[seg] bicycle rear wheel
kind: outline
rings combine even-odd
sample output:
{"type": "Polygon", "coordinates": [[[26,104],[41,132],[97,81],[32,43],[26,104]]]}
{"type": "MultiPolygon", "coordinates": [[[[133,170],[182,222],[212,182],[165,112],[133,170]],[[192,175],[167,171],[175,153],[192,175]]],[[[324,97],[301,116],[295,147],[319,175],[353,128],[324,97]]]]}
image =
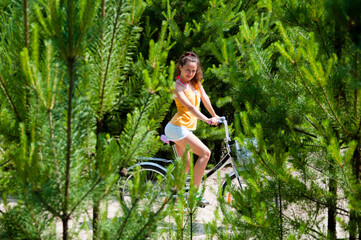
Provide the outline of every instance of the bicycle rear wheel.
{"type": "Polygon", "coordinates": [[[157,164],[151,163],[144,163],[137,165],[141,168],[137,171],[135,168],[131,169],[126,178],[123,178],[121,184],[121,199],[125,205],[129,208],[136,208],[141,210],[147,207],[151,208],[152,211],[157,211],[161,207],[163,203],[167,201],[167,194],[165,190],[165,182],[166,170],[160,166],[157,166],[157,164]],[[134,184],[138,184],[138,188],[134,188],[134,184]],[[137,176],[138,172],[139,170],[139,176],[137,176]]]}

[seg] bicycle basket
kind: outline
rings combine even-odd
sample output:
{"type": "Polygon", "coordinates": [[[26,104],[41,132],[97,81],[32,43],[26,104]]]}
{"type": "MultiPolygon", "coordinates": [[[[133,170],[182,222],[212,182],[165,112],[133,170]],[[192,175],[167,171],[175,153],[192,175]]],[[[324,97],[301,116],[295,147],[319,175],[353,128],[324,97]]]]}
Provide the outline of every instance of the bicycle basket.
{"type": "MultiPolygon", "coordinates": [[[[252,152],[248,149],[245,147],[240,145],[236,139],[231,146],[231,148],[232,152],[236,161],[240,166],[241,167],[246,170],[249,169],[250,164],[255,164],[255,160],[256,159],[252,158],[252,152]]],[[[257,142],[255,138],[251,139],[246,139],[245,138],[244,143],[250,142],[254,145],[257,146],[257,142]]]]}

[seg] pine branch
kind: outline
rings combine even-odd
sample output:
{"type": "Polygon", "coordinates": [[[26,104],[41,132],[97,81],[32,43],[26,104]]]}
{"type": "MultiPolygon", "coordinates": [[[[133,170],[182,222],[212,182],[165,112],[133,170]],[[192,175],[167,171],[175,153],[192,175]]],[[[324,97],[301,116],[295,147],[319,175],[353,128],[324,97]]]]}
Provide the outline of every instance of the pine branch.
{"type": "Polygon", "coordinates": [[[65,59],[66,57],[66,47],[61,30],[61,27],[63,23],[58,22],[59,18],[58,19],[57,14],[58,16],[56,7],[57,5],[53,2],[51,2],[50,6],[49,6],[51,14],[51,18],[52,24],[54,28],[55,32],[55,35],[58,37],[56,38],[59,42],[60,46],[60,51],[65,59]]]}
{"type": "Polygon", "coordinates": [[[23,0],[24,16],[24,26],[25,42],[25,47],[29,49],[30,42],[29,31],[29,11],[28,0],[23,0]]]}
{"type": "MultiPolygon", "coordinates": [[[[303,224],[302,226],[305,226],[306,228],[314,233],[315,233],[319,236],[323,236],[322,240],[323,239],[325,238],[324,234],[323,234],[320,232],[314,229],[307,224],[303,224]]],[[[288,216],[283,214],[283,216],[284,218],[289,220],[292,223],[290,224],[296,225],[296,226],[298,229],[301,225],[301,224],[300,224],[294,220],[292,219],[288,216]]],[[[311,235],[314,239],[318,239],[320,238],[316,236],[311,234],[311,235]]]]}
{"type": "MultiPolygon", "coordinates": [[[[302,192],[301,191],[301,196],[311,201],[321,205],[327,208],[333,207],[334,206],[330,206],[327,202],[324,202],[315,198],[309,196],[302,192]]],[[[349,211],[346,210],[339,207],[336,207],[336,210],[338,210],[347,214],[348,216],[349,212],[349,211]]],[[[291,186],[293,185],[288,185],[291,186]]]]}
{"type": "MultiPolygon", "coordinates": [[[[260,61],[264,71],[265,71],[267,75],[269,80],[277,87],[279,86],[275,83],[275,82],[272,75],[271,74],[262,58],[258,52],[256,47],[254,43],[252,41],[251,43],[252,47],[253,47],[256,54],[260,61]]],[[[287,97],[285,96],[284,95],[282,89],[277,89],[278,91],[286,101],[292,108],[296,109],[296,107],[294,107],[292,103],[289,102],[287,97]]]]}
{"type": "Polygon", "coordinates": [[[135,208],[135,207],[139,201],[141,199],[137,198],[136,198],[134,202],[133,201],[132,206],[129,210],[128,208],[127,214],[125,218],[122,223],[121,227],[118,230],[118,238],[116,239],[121,239],[123,231],[129,219],[132,212],[135,208]]]}
{"type": "Polygon", "coordinates": [[[5,95],[7,98],[10,105],[13,110],[18,121],[18,122],[22,122],[22,120],[18,112],[10,95],[8,91],[4,81],[0,73],[0,79],[1,87],[3,90],[5,94],[5,95]]]}
{"type": "Polygon", "coordinates": [[[330,59],[330,55],[326,45],[323,37],[321,33],[321,31],[319,26],[318,21],[314,24],[316,24],[317,30],[320,37],[325,51],[327,55],[328,59],[330,59]]]}
{"type": "Polygon", "coordinates": [[[11,159],[4,162],[5,163],[0,164],[0,167],[2,167],[11,161],[11,159]]]}
{"type": "Polygon", "coordinates": [[[352,134],[348,131],[347,130],[343,124],[342,124],[337,116],[334,111],[328,98],[324,88],[321,86],[320,86],[321,88],[328,105],[334,117],[340,126],[343,130],[348,136],[352,137],[352,134]]]}
{"type": "Polygon", "coordinates": [[[302,133],[311,137],[316,138],[317,138],[317,136],[313,134],[307,132],[301,129],[299,129],[295,127],[293,127],[293,130],[298,132],[301,133],[302,133]]]}
{"type": "Polygon", "coordinates": [[[261,161],[268,170],[272,173],[274,177],[278,178],[278,174],[272,169],[260,153],[259,154],[257,150],[258,157],[259,156],[261,160],[261,161]]]}
{"type": "Polygon", "coordinates": [[[311,32],[306,28],[303,26],[305,25],[300,24],[297,18],[294,16],[293,11],[292,11],[288,8],[287,4],[284,4],[285,7],[288,12],[291,16],[294,21],[296,22],[297,26],[301,27],[303,29],[307,32],[311,32]]]}
{"type": "Polygon", "coordinates": [[[161,121],[162,117],[164,117],[169,107],[170,103],[170,101],[167,101],[167,97],[165,96],[159,96],[159,98],[154,99],[158,102],[154,103],[151,103],[152,108],[150,111],[152,114],[153,118],[159,119],[161,121]]]}
{"type": "Polygon", "coordinates": [[[100,112],[102,111],[103,107],[104,96],[106,83],[109,69],[110,65],[110,62],[113,50],[114,42],[116,34],[118,22],[121,11],[122,4],[122,0],[120,0],[118,6],[117,11],[115,19],[113,26],[113,30],[112,35],[109,52],[108,55],[107,63],[104,76],[101,90],[100,101],[100,112]]]}
{"type": "Polygon", "coordinates": [[[260,227],[261,232],[264,238],[265,239],[269,239],[264,231],[264,228],[262,227],[260,227]]]}
{"type": "Polygon", "coordinates": [[[29,212],[31,217],[33,221],[38,235],[38,239],[41,240],[42,240],[41,234],[38,223],[37,222],[35,217],[32,212],[30,208],[29,207],[29,212]]]}
{"type": "MultiPolygon", "coordinates": [[[[105,21],[106,9],[106,1],[104,0],[102,0],[101,6],[102,12],[102,20],[105,21]]],[[[104,33],[102,33],[102,39],[104,39],[104,33]]]]}
{"type": "Polygon", "coordinates": [[[123,33],[125,36],[121,43],[122,43],[121,52],[118,58],[118,64],[116,70],[116,74],[120,76],[125,76],[122,78],[126,79],[129,71],[130,66],[131,67],[130,63],[132,63],[132,58],[131,60],[133,50],[135,46],[135,42],[138,41],[140,36],[139,33],[142,29],[139,27],[132,25],[129,24],[125,25],[123,29],[123,33]]]}
{"type": "Polygon", "coordinates": [[[266,65],[258,52],[256,47],[254,43],[255,42],[250,41],[252,42],[250,42],[256,54],[256,55],[261,63],[262,66],[264,71],[265,71],[268,77],[272,82],[274,85],[274,80],[271,74],[268,70],[266,66],[266,65]]]}
{"type": "Polygon", "coordinates": [[[145,137],[149,134],[147,133],[151,133],[149,131],[145,131],[145,133],[143,135],[141,139],[137,144],[133,151],[131,152],[126,161],[126,164],[129,160],[130,162],[130,160],[136,152],[136,151],[141,145],[145,139],[145,137]]]}
{"type": "Polygon", "coordinates": [[[348,187],[351,191],[352,193],[356,195],[356,191],[355,191],[350,183],[349,178],[346,174],[346,173],[343,166],[340,166],[342,173],[345,179],[346,183],[348,187]]]}
{"type": "Polygon", "coordinates": [[[69,218],[72,214],[83,200],[94,190],[97,185],[101,182],[102,178],[99,178],[89,190],[85,193],[83,197],[80,198],[80,199],[69,212],[68,214],[69,218]]]}
{"type": "Polygon", "coordinates": [[[55,171],[57,176],[57,180],[59,189],[59,193],[60,193],[62,189],[61,178],[58,165],[58,160],[56,151],[55,140],[55,133],[53,123],[53,119],[52,110],[51,108],[48,112],[49,116],[49,121],[50,129],[51,139],[52,149],[54,157],[55,171]]]}
{"type": "Polygon", "coordinates": [[[303,84],[306,89],[314,100],[325,113],[331,118],[331,116],[329,114],[322,105],[317,99],[311,91],[307,85],[303,76],[301,72],[297,62],[294,63],[299,74],[301,78],[303,84]]]}
{"type": "Polygon", "coordinates": [[[18,223],[19,222],[15,219],[9,214],[7,214],[0,209],[0,213],[3,215],[5,215],[5,216],[10,218],[21,231],[26,235],[27,239],[32,239],[30,234],[27,232],[25,228],[23,228],[22,224],[18,223]]]}
{"type": "MultiPolygon", "coordinates": [[[[317,136],[313,134],[306,132],[303,130],[296,128],[294,128],[292,129],[298,132],[303,133],[311,137],[316,138],[317,138],[317,136]]],[[[287,69],[282,66],[283,70],[287,73],[289,74],[290,78],[294,79],[295,80],[296,80],[294,76],[289,73],[289,71],[287,71],[287,69]]],[[[316,130],[317,128],[307,116],[304,116],[307,121],[310,122],[311,126],[312,125],[316,130]]]]}
{"type": "Polygon", "coordinates": [[[244,5],[244,9],[247,9],[248,6],[252,0],[248,0],[245,6],[244,5]]]}
{"type": "MultiPolygon", "coordinates": [[[[115,109],[116,107],[120,105],[124,102],[131,98],[134,93],[136,93],[137,89],[135,88],[133,88],[130,92],[126,92],[129,94],[125,95],[124,95],[118,98],[117,102],[111,107],[110,107],[109,111],[111,111],[115,109]]],[[[139,87],[141,87],[140,84],[139,87]]]]}
{"type": "MultiPolygon", "coordinates": [[[[155,217],[161,213],[164,208],[168,203],[168,201],[163,201],[162,205],[161,206],[157,211],[156,213],[149,215],[152,217],[149,217],[148,221],[138,233],[137,235],[132,238],[135,240],[139,239],[140,236],[141,238],[141,233],[152,223],[153,223],[155,217]]],[[[172,199],[173,195],[173,192],[171,192],[167,199],[172,199]]],[[[156,199],[159,196],[155,196],[156,199]]]]}
{"type": "Polygon", "coordinates": [[[134,128],[133,134],[132,135],[129,141],[130,144],[132,142],[134,138],[139,125],[140,125],[142,118],[143,115],[147,106],[149,101],[150,101],[151,94],[148,91],[148,95],[145,102],[144,101],[143,108],[142,107],[141,112],[137,120],[136,125],[134,128]]]}
{"type": "MultiPolygon", "coordinates": [[[[355,91],[354,96],[355,94],[355,101],[354,105],[355,117],[357,117],[358,113],[358,96],[359,90],[357,89],[353,90],[355,91]]],[[[359,78],[358,68],[359,56],[359,51],[357,51],[356,54],[355,59],[356,57],[355,62],[355,76],[359,78]]],[[[357,136],[360,132],[361,128],[361,118],[360,121],[358,125],[358,130],[357,128],[356,134],[357,136]]]]}
{"type": "Polygon", "coordinates": [[[228,17],[233,13],[231,7],[234,3],[234,0],[231,0],[233,1],[227,3],[227,6],[225,11],[223,13],[225,14],[222,14],[221,19],[223,21],[225,21],[225,18],[228,17]]]}
{"type": "Polygon", "coordinates": [[[264,112],[267,113],[269,113],[267,109],[261,106],[256,100],[247,90],[249,89],[246,88],[241,89],[243,90],[243,92],[248,96],[246,96],[243,94],[242,94],[241,90],[239,90],[235,89],[236,92],[238,92],[239,96],[244,97],[244,98],[252,103],[264,112]]]}
{"type": "MultiPolygon", "coordinates": [[[[104,39],[105,35],[104,28],[106,12],[106,4],[105,0],[102,0],[101,7],[102,12],[101,17],[102,15],[101,33],[100,45],[99,49],[100,53],[100,63],[103,63],[103,59],[104,45],[104,39]]],[[[100,64],[99,79],[101,81],[103,70],[103,64],[100,64]]]]}
{"type": "MultiPolygon", "coordinates": [[[[301,196],[306,198],[307,199],[311,201],[319,204],[327,208],[330,207],[332,207],[326,202],[324,202],[322,201],[307,195],[302,190],[301,192],[301,196]]],[[[343,214],[347,216],[349,215],[349,211],[348,211],[345,209],[339,207],[335,207],[337,208],[335,209],[340,211],[339,214],[343,214]]],[[[320,173],[324,173],[324,170],[320,170],[307,163],[306,164],[307,166],[312,169],[320,173]]],[[[286,184],[290,186],[290,187],[294,189],[296,187],[292,184],[286,184]]],[[[296,189],[296,191],[299,190],[301,189],[296,189]]]]}
{"type": "Polygon", "coordinates": [[[42,196],[41,196],[39,191],[36,191],[35,193],[35,197],[36,195],[38,199],[43,205],[47,210],[55,216],[61,218],[62,218],[62,215],[60,214],[45,201],[42,196]]]}
{"type": "Polygon", "coordinates": [[[93,11],[94,7],[94,2],[96,2],[96,0],[87,0],[86,3],[87,3],[83,10],[81,8],[83,14],[80,15],[81,19],[81,23],[78,30],[77,29],[78,38],[78,42],[79,42],[74,51],[74,55],[78,56],[77,55],[81,52],[79,52],[82,45],[83,44],[78,44],[84,39],[82,38],[86,35],[87,31],[86,31],[89,26],[89,22],[92,18],[91,19],[92,14],[96,11],[93,11]],[[83,12],[85,9],[85,13],[83,12]]]}
{"type": "Polygon", "coordinates": [[[72,62],[74,57],[75,57],[74,54],[74,27],[75,23],[74,19],[75,13],[75,5],[74,0],[67,0],[67,6],[66,10],[67,14],[68,34],[68,37],[67,42],[68,40],[67,58],[68,62],[72,62]]]}

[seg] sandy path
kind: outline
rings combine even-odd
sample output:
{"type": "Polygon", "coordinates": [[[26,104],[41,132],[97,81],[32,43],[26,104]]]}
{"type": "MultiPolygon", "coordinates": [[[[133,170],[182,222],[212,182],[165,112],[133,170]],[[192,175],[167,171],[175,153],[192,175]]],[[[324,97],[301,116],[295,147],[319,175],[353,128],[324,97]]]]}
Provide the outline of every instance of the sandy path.
{"type": "MultiPolygon", "coordinates": [[[[217,197],[218,186],[217,179],[217,172],[205,181],[206,187],[204,194],[204,197],[211,203],[204,208],[198,208],[195,219],[193,225],[194,230],[193,235],[194,240],[206,239],[205,228],[205,224],[209,223],[215,219],[215,212],[217,208],[218,204],[217,197]]],[[[87,220],[92,214],[91,208],[89,208],[89,211],[84,212],[80,218],[78,222],[71,221],[69,225],[70,229],[73,228],[79,228],[87,224],[89,231],[81,230],[79,235],[79,239],[91,239],[91,223],[87,220]]],[[[115,200],[108,201],[108,218],[112,218],[120,214],[120,207],[119,203],[115,200]]],[[[57,236],[58,239],[61,239],[62,225],[59,220],[56,224],[57,236]]],[[[8,207],[10,208],[16,205],[16,200],[11,198],[8,201],[8,207]]],[[[224,173],[229,172],[233,169],[231,168],[224,168],[221,172],[221,177],[223,178],[224,173]]],[[[5,209],[2,200],[0,200],[0,210],[5,211],[5,209]]]]}
{"type": "MultiPolygon", "coordinates": [[[[193,225],[193,239],[196,240],[206,239],[205,225],[215,220],[215,210],[221,216],[223,215],[218,208],[219,206],[217,199],[218,184],[217,179],[217,172],[215,174],[205,181],[206,187],[204,196],[210,203],[206,208],[198,208],[193,225]]],[[[90,206],[87,211],[83,213],[79,221],[71,221],[70,228],[78,229],[87,224],[89,231],[81,230],[77,239],[92,239],[91,221],[87,221],[92,214],[91,207],[90,206]]],[[[108,218],[112,218],[121,214],[119,202],[115,200],[110,200],[108,203],[108,218]]],[[[298,205],[290,205],[284,214],[287,216],[292,217],[299,216],[297,217],[305,216],[305,212],[298,205]]],[[[319,225],[324,232],[327,226],[327,219],[322,219],[328,214],[324,211],[318,216],[323,224],[319,225]]],[[[57,239],[61,239],[62,224],[59,220],[56,225],[57,233],[57,239]]],[[[340,227],[338,222],[337,227],[338,237],[347,237],[347,235],[340,227]]],[[[221,172],[221,179],[224,180],[224,174],[232,171],[232,168],[224,168],[221,172]]],[[[9,208],[17,204],[15,199],[8,199],[9,208]]],[[[0,202],[0,209],[5,212],[4,206],[1,199],[0,202]]],[[[163,239],[169,239],[169,236],[165,235],[163,239]]],[[[347,219],[343,216],[343,220],[347,221],[347,219]]],[[[174,222],[174,220],[168,220],[167,221],[174,222]]],[[[174,228],[175,224],[173,224],[174,228]]]]}

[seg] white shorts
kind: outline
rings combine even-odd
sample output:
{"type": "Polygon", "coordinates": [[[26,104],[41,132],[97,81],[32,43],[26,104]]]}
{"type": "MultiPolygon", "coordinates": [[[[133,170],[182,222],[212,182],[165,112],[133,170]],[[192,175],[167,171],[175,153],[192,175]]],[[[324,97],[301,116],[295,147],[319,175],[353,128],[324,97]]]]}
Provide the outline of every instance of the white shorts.
{"type": "Polygon", "coordinates": [[[189,135],[189,134],[193,132],[187,128],[183,126],[176,126],[170,123],[168,123],[165,128],[165,134],[169,141],[177,141],[182,139],[189,135]]]}

